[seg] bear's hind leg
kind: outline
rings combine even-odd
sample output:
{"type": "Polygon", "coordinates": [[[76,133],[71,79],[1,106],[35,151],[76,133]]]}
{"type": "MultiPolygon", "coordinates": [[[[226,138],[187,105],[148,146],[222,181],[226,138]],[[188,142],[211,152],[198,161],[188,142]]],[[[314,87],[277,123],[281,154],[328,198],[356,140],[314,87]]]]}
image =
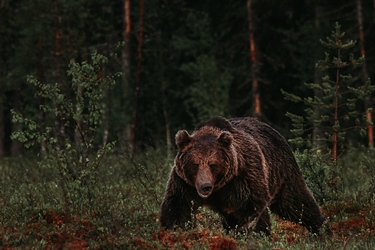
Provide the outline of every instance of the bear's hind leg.
{"type": "Polygon", "coordinates": [[[267,236],[269,236],[271,232],[271,222],[269,213],[267,208],[267,210],[263,212],[263,213],[260,217],[254,229],[254,232],[260,233],[264,233],[267,236]]]}
{"type": "MultiPolygon", "coordinates": [[[[312,195],[308,189],[302,190],[289,190],[286,188],[283,192],[275,201],[270,207],[271,211],[278,215],[282,218],[298,224],[300,224],[307,228],[311,233],[320,235],[320,230],[326,220],[324,216],[321,213],[318,205],[312,195]]],[[[327,230],[328,235],[331,230],[327,230]]]]}

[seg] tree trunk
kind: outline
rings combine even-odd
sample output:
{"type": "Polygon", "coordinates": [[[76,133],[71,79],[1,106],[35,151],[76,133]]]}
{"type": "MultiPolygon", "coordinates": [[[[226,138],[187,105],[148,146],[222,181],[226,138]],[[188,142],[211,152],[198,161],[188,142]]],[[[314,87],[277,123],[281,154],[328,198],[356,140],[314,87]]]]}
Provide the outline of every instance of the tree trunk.
{"type": "Polygon", "coordinates": [[[170,159],[172,155],[172,148],[171,133],[168,115],[168,108],[167,101],[166,88],[167,84],[165,80],[162,82],[163,94],[163,113],[165,125],[165,129],[166,133],[165,135],[166,137],[167,155],[167,159],[170,159]]]}
{"type": "Polygon", "coordinates": [[[372,119],[373,121],[372,116],[372,111],[368,109],[366,109],[366,116],[368,124],[367,126],[368,132],[368,143],[369,147],[373,148],[374,146],[374,137],[373,130],[372,119]]]}
{"type": "MultiPolygon", "coordinates": [[[[65,87],[62,81],[61,76],[61,57],[62,53],[61,46],[62,35],[61,24],[61,17],[59,13],[59,7],[58,0],[55,0],[54,3],[55,26],[55,69],[56,81],[59,85],[60,86],[60,90],[64,93],[65,91],[65,87]]],[[[64,142],[65,134],[65,130],[62,117],[58,117],[55,121],[55,125],[57,142],[57,147],[59,150],[62,146],[64,142]]]]}
{"type": "Polygon", "coordinates": [[[252,87],[252,112],[254,117],[256,117],[260,118],[261,116],[261,103],[259,90],[258,73],[259,69],[258,65],[258,61],[256,51],[256,45],[254,35],[255,31],[254,22],[254,16],[252,8],[252,0],[247,0],[248,23],[249,33],[249,39],[250,55],[251,65],[252,87]]]}
{"type": "Polygon", "coordinates": [[[102,119],[103,129],[102,142],[102,146],[104,147],[106,146],[108,142],[109,128],[109,107],[108,103],[110,99],[109,99],[108,95],[108,91],[104,90],[106,91],[103,96],[104,96],[103,101],[102,107],[103,109],[102,119]]]}
{"type": "Polygon", "coordinates": [[[130,13],[131,15],[130,8],[130,0],[124,0],[124,30],[123,35],[124,43],[125,43],[122,50],[122,63],[123,79],[122,79],[125,86],[126,87],[128,87],[130,83],[129,84],[130,74],[130,46],[131,26],[131,22],[130,13]]]}
{"type": "Polygon", "coordinates": [[[338,54],[337,56],[338,60],[337,64],[335,86],[335,99],[333,104],[334,110],[334,116],[333,135],[332,155],[332,159],[335,164],[337,163],[338,151],[338,134],[339,132],[337,126],[339,122],[339,115],[338,111],[339,105],[339,97],[340,93],[339,90],[340,70],[339,64],[341,60],[341,52],[342,51],[338,50],[338,54]]]}
{"type": "Polygon", "coordinates": [[[131,153],[132,157],[135,153],[136,143],[136,134],[137,124],[138,112],[139,100],[141,88],[141,78],[142,58],[143,54],[142,53],[143,46],[144,26],[144,0],[140,0],[140,14],[139,16],[140,20],[139,25],[138,44],[138,48],[137,53],[138,51],[137,62],[137,76],[135,90],[134,99],[133,112],[131,130],[131,153]]]}
{"type": "Polygon", "coordinates": [[[168,82],[165,76],[166,71],[164,66],[166,61],[165,56],[165,52],[166,50],[163,41],[162,36],[162,32],[158,33],[157,33],[158,55],[158,61],[157,63],[159,67],[157,70],[159,72],[160,76],[161,89],[162,99],[162,108],[164,121],[166,142],[167,152],[167,160],[171,159],[172,155],[172,151],[173,147],[171,137],[170,120],[169,122],[168,96],[167,92],[168,88],[168,82]]]}
{"type": "MultiPolygon", "coordinates": [[[[122,80],[124,92],[123,95],[123,105],[125,105],[128,111],[130,108],[130,92],[131,94],[130,87],[130,58],[131,32],[131,0],[124,0],[123,8],[124,14],[123,25],[124,23],[124,29],[123,33],[124,45],[122,48],[122,80]]],[[[127,147],[131,147],[131,126],[130,122],[126,121],[123,131],[121,132],[121,136],[122,140],[126,143],[127,147]]]]}
{"type": "Polygon", "coordinates": [[[4,105],[5,101],[4,102],[5,97],[4,92],[5,81],[2,80],[5,79],[5,63],[3,59],[4,58],[0,58],[0,86],[2,86],[0,89],[0,159],[4,158],[5,156],[5,136],[4,138],[5,130],[4,110],[5,111],[4,105]]]}
{"type": "MultiPolygon", "coordinates": [[[[365,37],[363,24],[362,7],[362,1],[360,0],[356,0],[356,13],[359,32],[359,42],[361,54],[363,56],[365,56],[365,37]]],[[[373,130],[372,121],[372,115],[370,110],[371,106],[371,100],[369,96],[365,101],[366,117],[367,121],[368,143],[369,147],[374,147],[374,141],[373,130]]],[[[368,80],[369,76],[367,68],[366,60],[365,60],[362,65],[362,79],[365,84],[367,80],[368,80]]]]}
{"type": "MultiPolygon", "coordinates": [[[[165,133],[166,138],[167,154],[167,159],[170,159],[172,155],[172,147],[173,147],[171,139],[171,133],[169,120],[168,111],[168,98],[167,93],[168,85],[164,75],[165,71],[163,64],[164,53],[163,48],[160,48],[161,57],[159,62],[161,67],[160,71],[161,77],[161,83],[163,107],[163,114],[165,126],[165,130],[166,134],[165,133]]],[[[162,42],[160,38],[160,45],[162,45],[162,42]]]]}
{"type": "Polygon", "coordinates": [[[2,91],[0,89],[0,159],[4,158],[5,156],[5,151],[4,132],[5,128],[4,113],[3,97],[4,98],[2,91]]]}

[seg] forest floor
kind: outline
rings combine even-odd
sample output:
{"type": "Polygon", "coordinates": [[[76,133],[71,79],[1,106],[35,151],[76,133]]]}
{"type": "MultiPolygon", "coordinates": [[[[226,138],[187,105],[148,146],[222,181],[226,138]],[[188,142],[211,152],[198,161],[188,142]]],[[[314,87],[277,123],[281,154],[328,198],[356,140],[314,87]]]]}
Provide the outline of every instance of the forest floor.
{"type": "Polygon", "coordinates": [[[201,217],[200,227],[186,232],[179,231],[159,230],[152,232],[146,228],[142,235],[142,228],[147,227],[149,223],[154,224],[154,228],[158,228],[158,220],[157,215],[147,221],[142,221],[132,230],[126,227],[126,218],[115,225],[111,225],[112,231],[96,225],[95,214],[77,216],[51,210],[41,211],[30,218],[23,226],[10,228],[0,228],[0,249],[6,250],[15,249],[127,249],[208,249],[212,250],[227,249],[298,249],[302,246],[306,249],[373,249],[375,245],[375,222],[368,219],[367,215],[374,212],[372,207],[359,207],[355,204],[346,203],[342,205],[323,207],[324,214],[333,217],[341,213],[341,217],[330,223],[334,236],[324,236],[319,238],[311,235],[304,227],[278,218],[274,218],[274,226],[270,238],[258,237],[247,239],[242,236],[226,235],[221,229],[206,229],[204,225],[215,218],[202,218],[211,215],[206,213],[198,214],[197,218],[201,217]]]}
{"type": "MultiPolygon", "coordinates": [[[[272,233],[270,237],[255,235],[226,234],[222,228],[218,215],[206,209],[200,209],[196,216],[195,227],[187,231],[177,231],[161,230],[159,220],[160,205],[165,191],[165,185],[171,165],[160,160],[163,155],[149,156],[133,164],[121,158],[115,157],[106,162],[100,172],[101,179],[92,186],[86,186],[79,182],[63,182],[60,176],[49,169],[40,168],[27,158],[19,160],[10,159],[0,162],[0,250],[19,249],[166,249],[322,249],[375,249],[375,196],[370,187],[374,176],[362,174],[361,178],[350,173],[359,183],[348,182],[354,191],[343,190],[337,193],[333,200],[321,202],[322,212],[329,218],[333,236],[313,236],[302,226],[288,222],[272,215],[272,233]]],[[[360,175],[360,166],[355,171],[360,175]]]]}

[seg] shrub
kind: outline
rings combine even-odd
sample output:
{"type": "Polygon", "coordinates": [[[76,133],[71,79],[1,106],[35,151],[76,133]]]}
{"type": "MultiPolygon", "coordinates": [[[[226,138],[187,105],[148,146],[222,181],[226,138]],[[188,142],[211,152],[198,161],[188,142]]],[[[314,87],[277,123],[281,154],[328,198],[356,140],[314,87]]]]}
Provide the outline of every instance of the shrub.
{"type": "Polygon", "coordinates": [[[70,86],[72,95],[68,94],[63,84],[43,84],[33,77],[28,77],[28,82],[36,87],[36,97],[42,100],[39,108],[46,118],[44,123],[39,123],[19,113],[12,111],[12,122],[23,124],[23,129],[13,133],[11,138],[20,140],[27,148],[39,144],[42,148],[42,159],[39,165],[57,172],[59,184],[62,188],[65,199],[65,207],[81,210],[92,201],[96,186],[98,168],[105,154],[114,147],[114,142],[102,146],[95,153],[94,142],[95,138],[98,134],[102,120],[103,108],[103,96],[106,90],[114,84],[116,75],[104,76],[104,66],[109,60],[102,55],[93,52],[90,63],[86,61],[79,63],[71,61],[67,73],[71,78],[70,86]],[[72,127],[75,138],[75,143],[69,135],[72,127]]]}

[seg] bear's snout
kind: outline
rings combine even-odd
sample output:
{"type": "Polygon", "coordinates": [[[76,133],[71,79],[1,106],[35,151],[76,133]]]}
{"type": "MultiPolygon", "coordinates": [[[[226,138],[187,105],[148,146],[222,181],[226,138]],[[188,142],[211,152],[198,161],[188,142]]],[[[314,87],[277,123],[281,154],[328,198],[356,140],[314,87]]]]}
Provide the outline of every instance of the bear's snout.
{"type": "Polygon", "coordinates": [[[203,198],[207,198],[211,193],[213,189],[213,185],[210,183],[206,183],[199,185],[201,184],[196,185],[197,191],[200,197],[201,196],[203,198]]]}
{"type": "Polygon", "coordinates": [[[200,197],[201,196],[203,198],[207,198],[212,192],[214,188],[214,182],[213,177],[211,171],[207,168],[201,167],[203,168],[200,168],[197,174],[196,183],[195,181],[195,186],[200,197]]]}
{"type": "Polygon", "coordinates": [[[206,183],[202,185],[201,188],[202,192],[206,194],[209,194],[211,191],[213,187],[212,186],[210,183],[206,183]]]}

